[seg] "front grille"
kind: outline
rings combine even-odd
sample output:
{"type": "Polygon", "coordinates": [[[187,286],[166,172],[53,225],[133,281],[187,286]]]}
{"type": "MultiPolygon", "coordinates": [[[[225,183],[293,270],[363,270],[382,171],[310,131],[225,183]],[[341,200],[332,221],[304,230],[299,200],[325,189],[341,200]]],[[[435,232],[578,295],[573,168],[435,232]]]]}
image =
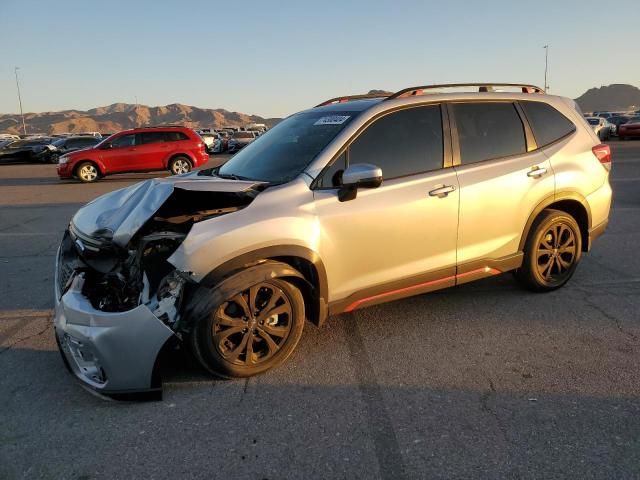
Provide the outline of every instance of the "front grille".
{"type": "Polygon", "coordinates": [[[63,237],[58,254],[56,267],[57,277],[57,287],[60,297],[64,294],[68,285],[70,279],[73,275],[77,264],[77,254],[74,247],[72,238],[68,230],[66,231],[63,237]]]}
{"type": "Polygon", "coordinates": [[[73,274],[74,270],[68,265],[64,263],[62,256],[58,257],[58,290],[61,297],[66,290],[67,285],[69,281],[73,274]]]}

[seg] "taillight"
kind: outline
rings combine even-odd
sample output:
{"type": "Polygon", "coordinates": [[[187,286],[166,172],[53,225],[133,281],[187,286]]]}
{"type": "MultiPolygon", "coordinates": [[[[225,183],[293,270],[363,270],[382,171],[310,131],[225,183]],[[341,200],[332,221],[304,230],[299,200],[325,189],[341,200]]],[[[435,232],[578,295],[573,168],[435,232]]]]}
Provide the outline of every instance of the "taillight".
{"type": "Polygon", "coordinates": [[[611,170],[611,153],[610,146],[606,144],[600,144],[593,147],[592,150],[593,153],[600,162],[607,170],[611,170]]]}

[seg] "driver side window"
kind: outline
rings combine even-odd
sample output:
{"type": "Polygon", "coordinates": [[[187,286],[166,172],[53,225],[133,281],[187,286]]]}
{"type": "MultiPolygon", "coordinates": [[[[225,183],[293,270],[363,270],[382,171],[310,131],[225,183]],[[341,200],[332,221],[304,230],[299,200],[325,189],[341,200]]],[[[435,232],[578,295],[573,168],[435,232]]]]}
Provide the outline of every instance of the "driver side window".
{"type": "Polygon", "coordinates": [[[443,168],[443,135],[440,105],[430,105],[408,108],[388,114],[372,123],[357,137],[343,154],[330,166],[325,170],[317,184],[317,188],[334,188],[341,185],[341,174],[350,164],[367,163],[380,167],[385,180],[437,170],[443,168]]]}
{"type": "Polygon", "coordinates": [[[113,148],[117,148],[130,147],[135,145],[135,140],[136,134],[128,134],[119,137],[115,139],[111,142],[113,148]]]}
{"type": "Polygon", "coordinates": [[[348,164],[368,163],[375,165],[381,168],[385,180],[426,172],[443,168],[443,138],[441,112],[439,104],[419,107],[408,108],[388,114],[372,123],[349,147],[348,164]]]}

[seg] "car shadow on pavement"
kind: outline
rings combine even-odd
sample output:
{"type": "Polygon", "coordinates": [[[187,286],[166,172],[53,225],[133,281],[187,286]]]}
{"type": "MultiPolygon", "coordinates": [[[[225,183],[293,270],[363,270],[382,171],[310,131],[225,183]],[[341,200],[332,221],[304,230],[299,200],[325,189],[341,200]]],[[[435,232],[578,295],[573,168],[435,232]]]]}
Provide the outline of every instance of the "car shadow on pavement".
{"type": "Polygon", "coordinates": [[[501,364],[509,372],[513,365],[508,346],[488,356],[471,348],[473,342],[451,340],[451,336],[473,335],[472,319],[444,315],[449,327],[435,320],[415,319],[415,308],[442,307],[442,299],[417,298],[403,308],[407,330],[390,335],[389,343],[380,338],[381,328],[388,329],[398,312],[397,305],[383,306],[365,315],[357,313],[333,317],[325,329],[308,328],[298,351],[285,366],[251,380],[217,381],[195,370],[189,356],[176,351],[173,364],[165,373],[165,401],[144,403],[110,402],[89,395],[75,384],[54,348],[50,318],[31,322],[29,327],[0,348],[0,404],[4,405],[0,425],[0,478],[123,478],[127,477],[260,478],[503,478],[635,478],[640,470],[640,451],[637,447],[637,433],[640,429],[640,402],[637,396],[581,388],[582,378],[575,385],[538,388],[527,383],[539,375],[535,365],[527,366],[533,378],[517,374],[518,382],[510,381],[494,368],[501,364]],[[397,335],[425,338],[416,328],[420,326],[436,338],[411,354],[396,349],[397,335]]]}

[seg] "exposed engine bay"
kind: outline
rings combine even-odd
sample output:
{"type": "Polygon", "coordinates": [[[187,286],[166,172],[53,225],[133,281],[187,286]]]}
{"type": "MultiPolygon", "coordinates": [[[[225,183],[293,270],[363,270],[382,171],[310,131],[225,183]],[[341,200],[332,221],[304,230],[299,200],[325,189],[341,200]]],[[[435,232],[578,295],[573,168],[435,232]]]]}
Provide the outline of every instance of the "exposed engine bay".
{"type": "MultiPolygon", "coordinates": [[[[77,217],[82,214],[80,210],[65,233],[60,249],[58,272],[58,289],[61,296],[76,278],[82,278],[82,293],[95,309],[105,312],[124,312],[143,304],[175,332],[179,326],[181,303],[190,285],[195,286],[188,272],[179,271],[167,260],[186,238],[193,224],[237,211],[249,205],[266,184],[245,185],[241,188],[225,186],[227,191],[214,191],[209,182],[165,183],[153,180],[163,195],[159,195],[153,185],[128,192],[124,189],[111,205],[116,205],[113,210],[107,211],[99,205],[88,204],[86,208],[92,208],[96,216],[95,229],[88,232],[77,217]],[[142,220],[134,218],[141,215],[141,209],[148,218],[142,220]],[[156,209],[151,213],[149,202],[155,202],[156,209]],[[134,225],[123,232],[122,225],[134,225]],[[202,184],[203,190],[195,189],[202,184]]],[[[221,181],[226,184],[235,182],[221,181]]]]}

